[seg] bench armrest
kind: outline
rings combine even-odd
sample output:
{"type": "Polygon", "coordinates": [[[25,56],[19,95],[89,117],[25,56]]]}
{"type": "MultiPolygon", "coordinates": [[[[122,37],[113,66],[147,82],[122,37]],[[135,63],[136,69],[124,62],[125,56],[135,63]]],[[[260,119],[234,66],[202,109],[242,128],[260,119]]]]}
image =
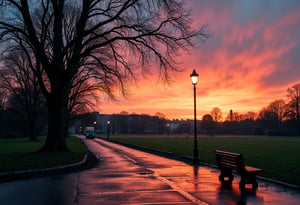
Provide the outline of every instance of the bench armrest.
{"type": "Polygon", "coordinates": [[[249,166],[245,166],[245,170],[248,172],[254,172],[258,173],[264,171],[261,169],[249,166]]]}

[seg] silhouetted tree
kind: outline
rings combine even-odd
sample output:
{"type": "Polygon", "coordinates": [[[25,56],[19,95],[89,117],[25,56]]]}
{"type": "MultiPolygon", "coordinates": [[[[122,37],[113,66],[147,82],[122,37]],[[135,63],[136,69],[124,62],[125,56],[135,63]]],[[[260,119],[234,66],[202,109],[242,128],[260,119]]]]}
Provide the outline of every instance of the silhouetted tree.
{"type": "Polygon", "coordinates": [[[288,92],[287,96],[289,101],[288,104],[288,113],[291,118],[294,119],[300,120],[300,109],[299,111],[300,103],[300,83],[299,83],[297,84],[296,84],[290,88],[288,88],[287,92],[288,92]]]}
{"type": "Polygon", "coordinates": [[[252,111],[248,111],[246,115],[247,115],[247,119],[253,121],[255,121],[257,117],[257,113],[252,111]]]}
{"type": "Polygon", "coordinates": [[[92,84],[85,79],[86,80],[80,79],[75,79],[77,80],[73,80],[72,87],[69,98],[68,105],[68,113],[73,114],[86,113],[92,111],[95,106],[97,102],[97,96],[95,92],[99,89],[98,85],[92,84]]]}
{"type": "Polygon", "coordinates": [[[34,72],[38,78],[41,90],[47,102],[48,112],[48,136],[43,150],[67,150],[65,138],[68,112],[68,102],[74,78],[89,73],[88,80],[91,84],[99,83],[101,92],[104,87],[106,93],[113,98],[113,89],[119,86],[123,94],[127,92],[124,85],[126,79],[135,78],[136,68],[141,68],[143,73],[154,68],[153,64],[159,63],[160,78],[167,79],[169,71],[176,70],[176,64],[174,58],[181,49],[186,50],[195,44],[192,40],[199,36],[202,40],[208,37],[204,32],[205,27],[193,31],[189,12],[184,7],[184,0],[122,0],[118,1],[110,0],[45,1],[22,0],[18,1],[14,0],[1,1],[0,2],[0,9],[2,13],[10,14],[0,16],[0,38],[3,50],[13,50],[17,44],[28,53],[33,53],[32,62],[39,62],[40,66],[35,67],[34,72]]]}
{"type": "Polygon", "coordinates": [[[77,114],[87,113],[91,111],[95,106],[97,102],[97,96],[95,92],[102,86],[97,84],[92,84],[88,81],[88,77],[84,76],[79,76],[79,78],[73,78],[72,83],[72,87],[70,93],[68,102],[67,117],[66,116],[68,126],[65,127],[66,135],[67,137],[68,135],[68,127],[70,123],[73,119],[73,116],[77,114]]]}
{"type": "Polygon", "coordinates": [[[267,120],[273,121],[277,121],[278,117],[276,114],[276,113],[273,112],[266,107],[265,107],[259,112],[258,119],[267,120]]]}
{"type": "Polygon", "coordinates": [[[6,96],[5,93],[1,88],[0,86],[0,112],[4,111],[5,109],[6,96]]]}
{"type": "Polygon", "coordinates": [[[211,115],[213,118],[215,122],[218,122],[222,121],[223,118],[221,109],[217,107],[213,108],[211,111],[211,115]]]}
{"type": "Polygon", "coordinates": [[[277,127],[278,117],[275,113],[271,111],[266,107],[264,107],[259,113],[257,120],[258,126],[266,130],[269,129],[273,129],[277,127]]]}
{"type": "Polygon", "coordinates": [[[156,116],[160,119],[165,120],[166,119],[166,115],[162,113],[158,112],[156,112],[155,115],[156,116]]]}
{"type": "Polygon", "coordinates": [[[28,60],[28,56],[22,51],[15,51],[9,53],[4,60],[4,68],[1,69],[0,80],[0,86],[2,90],[6,91],[8,96],[10,96],[9,106],[8,108],[14,111],[23,121],[28,127],[30,131],[30,140],[36,140],[37,120],[39,115],[43,112],[45,113],[45,101],[40,90],[38,83],[38,79],[32,70],[32,64],[28,60]]]}
{"type": "Polygon", "coordinates": [[[277,118],[278,120],[279,128],[281,128],[282,122],[283,119],[286,113],[286,108],[287,108],[286,104],[284,100],[280,99],[281,100],[276,100],[270,103],[268,107],[267,108],[268,111],[272,113],[274,113],[276,119],[277,118]]]}
{"type": "Polygon", "coordinates": [[[201,123],[200,128],[206,130],[206,132],[208,135],[212,134],[211,132],[214,128],[215,130],[216,125],[214,121],[212,116],[209,114],[207,114],[203,116],[201,123]]]}
{"type": "Polygon", "coordinates": [[[120,114],[121,115],[129,115],[129,112],[125,111],[121,111],[120,114]]]}

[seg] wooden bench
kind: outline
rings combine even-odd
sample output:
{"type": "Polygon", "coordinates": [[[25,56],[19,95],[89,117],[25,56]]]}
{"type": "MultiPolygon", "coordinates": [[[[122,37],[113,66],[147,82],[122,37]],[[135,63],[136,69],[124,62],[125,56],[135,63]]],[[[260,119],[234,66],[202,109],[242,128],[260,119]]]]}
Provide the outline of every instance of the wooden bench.
{"type": "Polygon", "coordinates": [[[237,171],[240,174],[241,178],[239,185],[240,189],[245,189],[245,185],[248,184],[252,184],[252,189],[255,190],[258,188],[258,184],[256,181],[256,175],[262,171],[264,170],[258,168],[247,166],[245,165],[244,160],[242,154],[228,152],[217,150],[215,150],[214,153],[216,157],[216,159],[217,165],[221,172],[219,179],[221,181],[222,185],[225,183],[229,183],[231,184],[234,178],[232,171],[233,170],[237,171]]]}

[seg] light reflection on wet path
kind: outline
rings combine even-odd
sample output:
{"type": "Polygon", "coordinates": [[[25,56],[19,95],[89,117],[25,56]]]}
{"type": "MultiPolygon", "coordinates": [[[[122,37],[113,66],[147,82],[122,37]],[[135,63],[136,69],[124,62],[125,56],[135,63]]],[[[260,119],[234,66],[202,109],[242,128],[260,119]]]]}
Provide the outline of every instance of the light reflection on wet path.
{"type": "Polygon", "coordinates": [[[111,148],[121,156],[125,156],[135,162],[139,165],[153,171],[157,175],[173,188],[171,184],[174,184],[178,192],[182,192],[184,196],[194,202],[200,202],[198,200],[211,204],[288,204],[300,204],[300,196],[299,191],[290,190],[280,186],[265,182],[259,181],[259,187],[256,193],[253,193],[250,188],[245,191],[247,192],[241,192],[238,183],[240,178],[235,178],[231,187],[222,187],[218,180],[219,170],[200,166],[201,167],[196,167],[177,161],[139,151],[101,140],[97,141],[104,146],[111,148]],[[188,196],[184,195],[184,193],[188,193],[188,196]],[[189,196],[193,196],[190,199],[189,196]]]}
{"type": "Polygon", "coordinates": [[[41,205],[45,204],[66,205],[84,205],[103,204],[107,205],[114,204],[184,204],[246,204],[250,205],[255,204],[300,204],[300,196],[299,191],[294,191],[269,183],[259,181],[259,187],[256,194],[248,190],[242,194],[238,186],[239,179],[236,178],[233,182],[232,187],[221,187],[218,179],[219,171],[215,169],[200,166],[196,167],[177,161],[154,155],[139,151],[99,139],[93,140],[89,140],[83,139],[90,150],[100,159],[100,163],[96,167],[92,169],[77,173],[45,177],[18,181],[6,183],[0,183],[0,204],[18,205],[21,204],[41,205]]]}

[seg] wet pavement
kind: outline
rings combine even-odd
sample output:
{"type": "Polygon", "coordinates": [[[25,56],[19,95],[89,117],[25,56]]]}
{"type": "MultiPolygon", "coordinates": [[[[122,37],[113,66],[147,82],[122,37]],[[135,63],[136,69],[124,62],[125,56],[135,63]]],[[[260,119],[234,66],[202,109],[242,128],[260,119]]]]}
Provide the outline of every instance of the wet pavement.
{"type": "Polygon", "coordinates": [[[239,179],[235,178],[231,187],[222,187],[218,180],[219,170],[202,166],[196,167],[174,160],[139,151],[99,139],[93,140],[84,140],[87,146],[101,161],[95,168],[77,173],[67,174],[23,180],[5,183],[0,183],[0,205],[17,205],[21,204],[40,205],[58,205],[62,204],[85,205],[102,204],[106,205],[115,204],[185,204],[284,204],[300,204],[300,194],[299,190],[295,190],[269,182],[259,181],[259,187],[256,193],[251,192],[251,188],[247,188],[245,192],[241,192],[238,185],[239,179]]]}

